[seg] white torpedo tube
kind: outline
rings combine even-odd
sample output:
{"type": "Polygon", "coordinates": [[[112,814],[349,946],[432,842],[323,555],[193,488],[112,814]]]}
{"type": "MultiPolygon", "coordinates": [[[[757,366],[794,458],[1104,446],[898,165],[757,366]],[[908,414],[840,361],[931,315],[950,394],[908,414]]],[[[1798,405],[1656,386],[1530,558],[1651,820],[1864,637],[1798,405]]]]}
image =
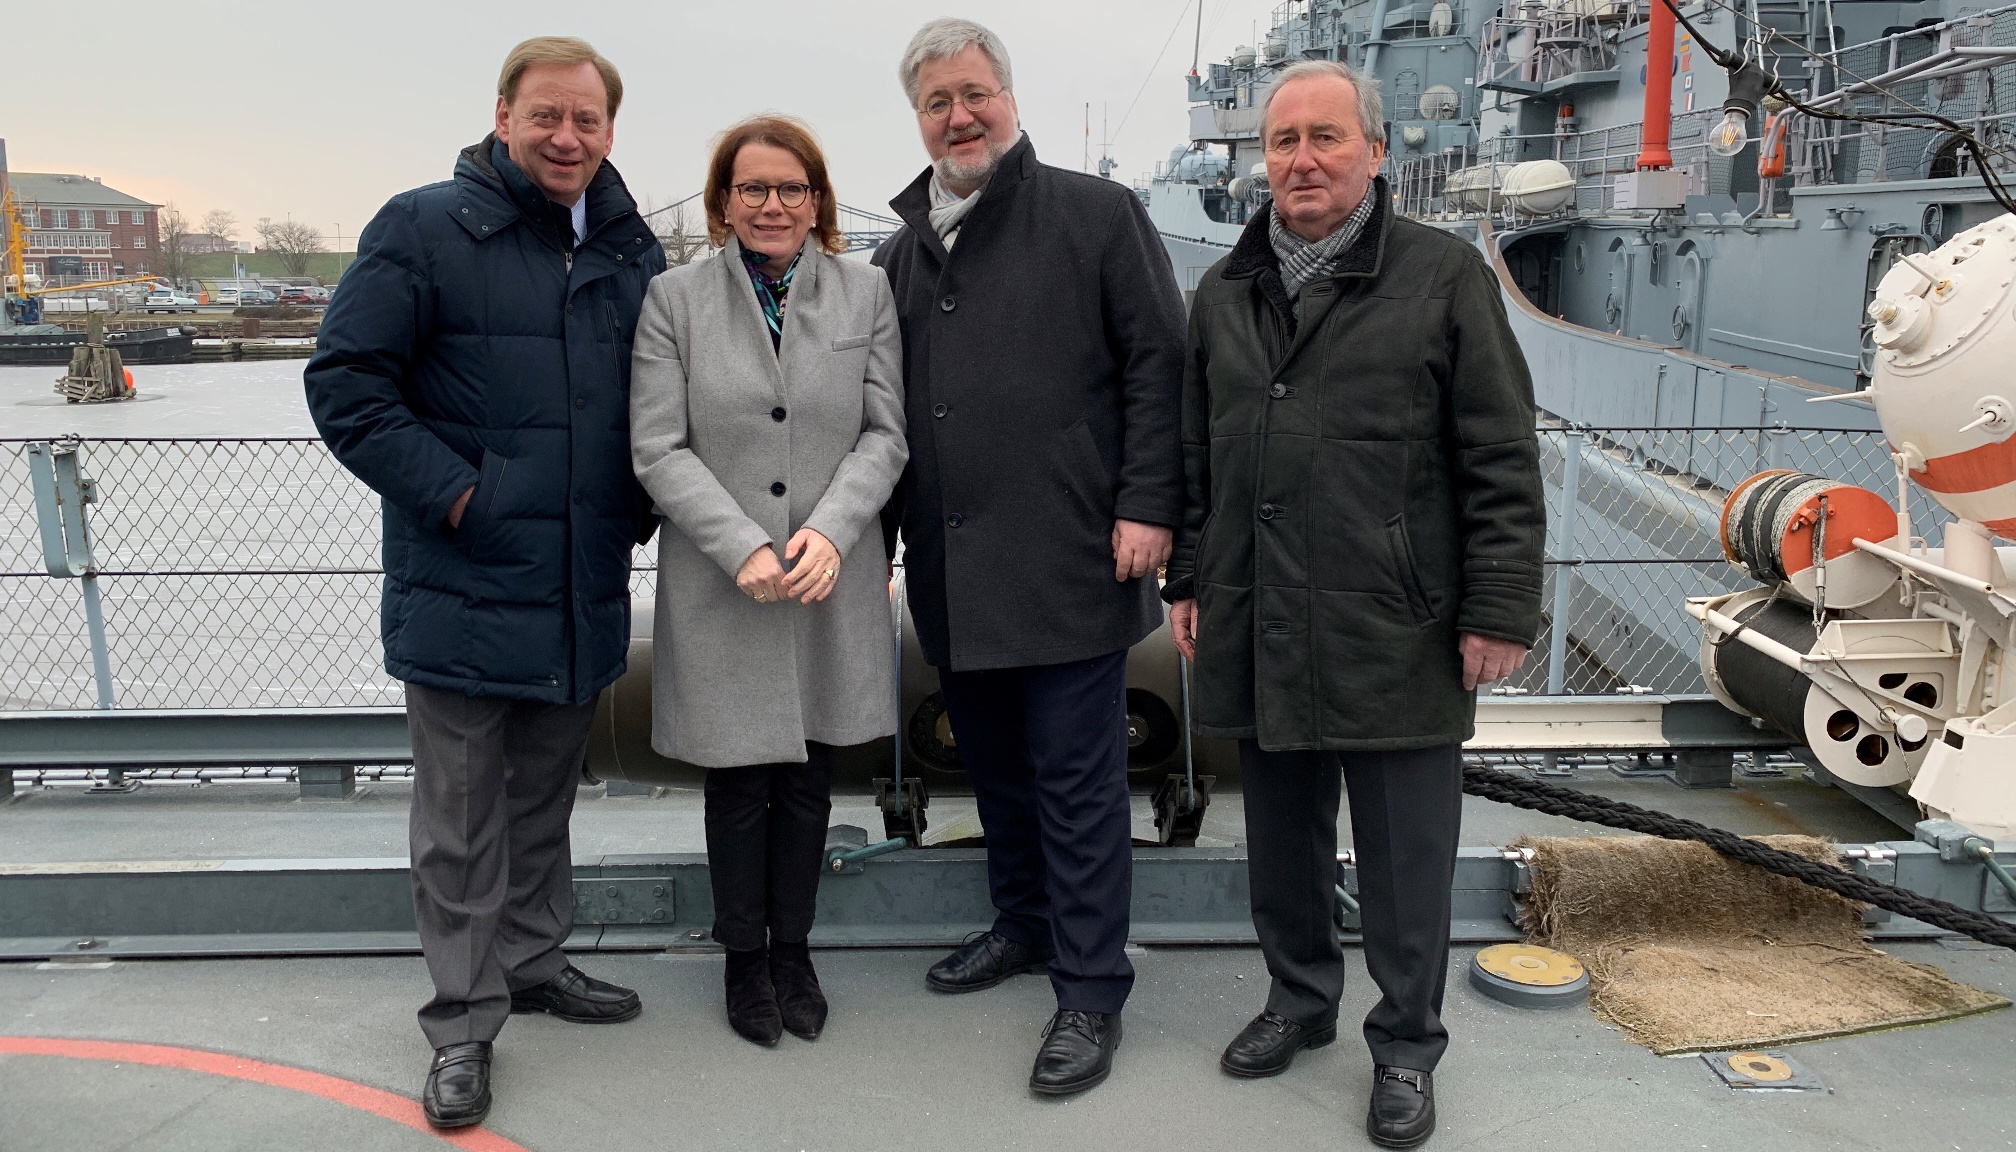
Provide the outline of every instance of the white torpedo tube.
{"type": "Polygon", "coordinates": [[[1996,839],[2016,837],[2016,628],[2016,601],[2007,587],[2016,549],[1996,549],[1994,536],[2016,541],[2016,390],[2009,373],[2016,349],[2016,218],[2002,216],[1963,232],[1932,253],[1907,255],[1884,277],[1868,310],[1878,351],[1870,398],[1897,467],[1897,509],[1869,490],[1792,472],[1759,473],[1733,490],[1722,515],[1725,552],[1766,587],[1729,596],[1691,599],[1687,610],[1704,624],[1701,667],[1718,699],[1805,740],[1826,769],[1847,782],[1875,786],[1905,786],[1926,810],[1996,839]],[[1904,506],[1909,480],[1957,517],[1937,549],[1914,540],[1904,506]]]}

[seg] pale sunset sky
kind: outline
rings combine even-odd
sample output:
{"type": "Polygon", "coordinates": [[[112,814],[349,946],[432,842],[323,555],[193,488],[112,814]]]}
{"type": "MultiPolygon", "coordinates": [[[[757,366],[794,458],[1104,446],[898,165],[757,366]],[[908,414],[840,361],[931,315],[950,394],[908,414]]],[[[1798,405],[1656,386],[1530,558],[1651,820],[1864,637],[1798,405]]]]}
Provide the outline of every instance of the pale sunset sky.
{"type": "Polygon", "coordinates": [[[994,29],[1008,45],[1023,122],[1042,160],[1068,169],[1082,166],[1087,102],[1096,163],[1105,112],[1120,180],[1140,180],[1187,139],[1184,76],[1191,67],[1198,3],[1203,4],[1203,62],[1219,61],[1270,23],[1268,0],[1039,0],[951,7],[923,0],[618,3],[611,2],[446,4],[433,1],[244,5],[204,0],[167,4],[112,0],[68,10],[60,4],[31,30],[13,27],[0,125],[12,170],[85,174],[138,197],[179,206],[194,221],[214,207],[235,213],[244,240],[259,217],[305,220],[350,250],[356,234],[390,195],[449,176],[456,152],[489,131],[499,65],[512,44],[536,34],[583,36],[618,65],[627,87],[611,158],[640,202],[666,204],[698,190],[710,136],[744,115],[773,110],[806,118],[821,135],[841,201],[878,212],[925,164],[915,121],[894,75],[899,53],[922,21],[942,14],[976,19],[994,29]]]}

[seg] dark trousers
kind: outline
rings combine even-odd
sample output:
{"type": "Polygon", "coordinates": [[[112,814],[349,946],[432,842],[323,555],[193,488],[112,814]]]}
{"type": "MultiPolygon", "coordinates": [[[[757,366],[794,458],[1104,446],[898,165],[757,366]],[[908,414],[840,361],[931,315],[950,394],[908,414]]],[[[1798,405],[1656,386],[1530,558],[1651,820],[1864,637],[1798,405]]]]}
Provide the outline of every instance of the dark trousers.
{"type": "Polygon", "coordinates": [[[509,1015],[511,991],[541,984],[568,966],[560,947],[572,932],[574,911],[568,829],[595,704],[568,706],[473,696],[407,684],[407,713],[415,766],[409,837],[416,920],[435,995],[419,1011],[420,1026],[433,1047],[494,1039],[509,1015]]]}
{"type": "Polygon", "coordinates": [[[1060,1009],[1119,1013],[1132,987],[1134,972],[1125,954],[1131,901],[1131,831],[1126,773],[1125,650],[1067,664],[972,672],[940,671],[940,682],[961,760],[973,786],[987,847],[991,896],[998,913],[994,931],[1040,952],[1055,951],[1050,974],[1060,1009]]]}
{"type": "Polygon", "coordinates": [[[1343,955],[1333,920],[1340,780],[1348,791],[1357,869],[1364,955],[1368,972],[1383,994],[1364,1021],[1364,1034],[1375,1062],[1432,1072],[1447,1046],[1448,1034],[1440,1019],[1447,968],[1453,875],[1461,814],[1461,754],[1457,744],[1407,751],[1334,752],[1261,750],[1253,739],[1239,742],[1253,918],[1272,982],[1267,1009],[1307,1025],[1324,1026],[1336,1020],[1344,979],[1343,955]]]}
{"type": "Polygon", "coordinates": [[[783,943],[805,942],[812,927],[824,856],[833,769],[832,747],[808,741],[806,763],[784,763],[710,769],[705,780],[705,828],[715,913],[713,938],[732,951],[763,949],[771,939],[783,943]]]}

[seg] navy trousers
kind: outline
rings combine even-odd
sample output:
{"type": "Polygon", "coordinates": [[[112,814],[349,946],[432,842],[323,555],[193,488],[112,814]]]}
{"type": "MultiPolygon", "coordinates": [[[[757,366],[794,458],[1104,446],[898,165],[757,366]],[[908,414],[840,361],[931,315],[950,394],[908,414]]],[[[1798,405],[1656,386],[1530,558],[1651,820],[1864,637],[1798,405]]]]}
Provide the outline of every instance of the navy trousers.
{"type": "Polygon", "coordinates": [[[991,895],[998,913],[994,931],[1041,953],[1055,950],[1049,973],[1060,1009],[1117,1014],[1131,991],[1134,973],[1126,954],[1131,899],[1131,830],[1126,772],[1125,650],[1066,664],[971,672],[940,671],[940,682],[961,760],[972,782],[987,846],[991,895]]]}

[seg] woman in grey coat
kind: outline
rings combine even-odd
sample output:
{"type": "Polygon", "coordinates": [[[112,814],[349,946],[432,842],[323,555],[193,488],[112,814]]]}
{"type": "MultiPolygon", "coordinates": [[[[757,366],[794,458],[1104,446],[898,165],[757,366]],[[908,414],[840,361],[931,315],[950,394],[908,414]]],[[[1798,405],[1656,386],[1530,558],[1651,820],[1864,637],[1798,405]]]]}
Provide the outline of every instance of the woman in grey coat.
{"type": "Polygon", "coordinates": [[[714,938],[728,948],[726,994],[730,1025],[751,1041],[774,1045],[783,1029],[816,1039],[828,1010],[807,950],[831,804],[832,747],[862,743],[894,732],[894,635],[878,516],[906,464],[900,341],[892,292],[879,268],[835,256],[844,246],[823,156],[805,126],[783,117],[759,117],[731,128],[716,145],[706,188],[708,226],[720,255],[669,271],[653,280],[638,324],[632,369],[631,432],[634,469],[662,517],[654,637],[653,747],[661,754],[706,767],[705,821],[715,906],[714,938]]]}

